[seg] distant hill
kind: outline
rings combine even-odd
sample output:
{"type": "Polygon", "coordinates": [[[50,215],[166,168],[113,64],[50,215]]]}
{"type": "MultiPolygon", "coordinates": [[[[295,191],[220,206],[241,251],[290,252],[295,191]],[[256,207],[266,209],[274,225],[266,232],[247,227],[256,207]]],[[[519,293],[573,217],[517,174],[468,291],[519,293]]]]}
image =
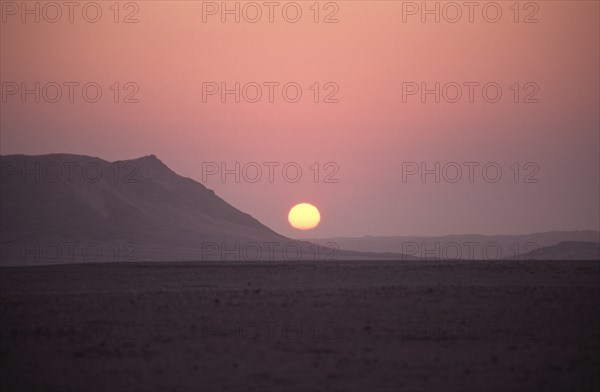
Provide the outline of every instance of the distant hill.
{"type": "Polygon", "coordinates": [[[582,231],[555,231],[522,235],[478,235],[474,234],[438,236],[377,236],[351,237],[336,237],[317,240],[322,243],[328,241],[337,243],[341,249],[364,252],[380,252],[401,253],[407,256],[435,259],[464,259],[468,260],[481,259],[493,260],[517,258],[521,255],[542,248],[555,245],[567,241],[578,241],[594,243],[600,243],[600,232],[591,230],[582,231]]]}
{"type": "Polygon", "coordinates": [[[152,154],[138,159],[110,162],[94,157],[66,154],[50,154],[39,156],[12,155],[0,157],[1,177],[0,262],[4,265],[29,265],[78,262],[211,260],[251,262],[261,260],[275,260],[292,261],[300,259],[326,261],[338,258],[397,258],[400,256],[340,251],[331,247],[316,246],[312,243],[292,240],[273,231],[248,214],[236,209],[200,183],[175,173],[152,154]]]}
{"type": "Polygon", "coordinates": [[[528,252],[520,256],[520,260],[600,260],[600,244],[595,242],[569,241],[565,241],[553,246],[545,247],[528,252]]]}

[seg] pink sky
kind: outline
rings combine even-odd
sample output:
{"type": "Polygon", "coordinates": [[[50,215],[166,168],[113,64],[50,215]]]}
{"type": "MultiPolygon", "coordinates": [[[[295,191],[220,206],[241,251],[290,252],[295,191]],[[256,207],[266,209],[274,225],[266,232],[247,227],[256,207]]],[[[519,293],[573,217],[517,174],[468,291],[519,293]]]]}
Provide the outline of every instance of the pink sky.
{"type": "MultiPolygon", "coordinates": [[[[304,171],[300,182],[289,183],[276,171],[275,183],[221,182],[216,175],[203,182],[231,204],[252,215],[276,231],[288,236],[435,235],[458,233],[523,233],[552,230],[598,229],[600,212],[599,69],[599,3],[594,1],[538,1],[537,23],[521,23],[533,8],[519,10],[520,23],[514,23],[511,2],[499,2],[503,12],[500,22],[487,23],[476,10],[474,23],[469,23],[465,14],[459,23],[420,21],[419,16],[408,16],[403,24],[403,2],[379,1],[336,2],[338,23],[314,23],[310,2],[298,2],[304,13],[299,23],[288,23],[276,11],[274,24],[264,19],[257,23],[222,23],[216,15],[202,23],[203,1],[137,1],[136,23],[113,23],[112,2],[99,2],[103,12],[99,23],[87,23],[76,9],[73,24],[65,20],[35,23],[32,16],[23,23],[3,2],[0,28],[1,82],[5,83],[96,82],[103,88],[102,100],[92,105],[76,95],[74,103],[21,102],[18,95],[7,97],[1,104],[1,154],[39,154],[57,152],[84,154],[115,160],[155,154],[177,173],[202,181],[202,162],[224,163],[233,168],[235,162],[297,162],[304,171]],[[296,82],[304,88],[301,101],[292,105],[277,95],[274,103],[220,102],[215,96],[203,103],[202,83],[270,82],[296,82]],[[504,171],[500,182],[490,184],[478,177],[474,183],[422,182],[416,177],[402,183],[403,163],[496,162],[504,171]],[[504,89],[501,101],[487,104],[476,89],[475,103],[421,102],[417,95],[402,103],[402,84],[407,82],[444,83],[496,82],[504,89]],[[288,208],[299,202],[311,202],[321,209],[322,220],[319,228],[302,234],[287,224],[288,208]],[[540,169],[537,183],[514,183],[510,167],[514,163],[536,162],[540,169]],[[111,84],[133,82],[139,86],[138,103],[113,103],[111,84]],[[313,103],[311,84],[336,82],[338,103],[313,103]],[[335,162],[337,183],[314,182],[309,167],[315,162],[335,162]],[[510,85],[535,82],[539,103],[514,103],[510,85]]],[[[120,20],[134,8],[121,9],[120,20]]],[[[335,8],[321,9],[321,18],[335,8]]]]}

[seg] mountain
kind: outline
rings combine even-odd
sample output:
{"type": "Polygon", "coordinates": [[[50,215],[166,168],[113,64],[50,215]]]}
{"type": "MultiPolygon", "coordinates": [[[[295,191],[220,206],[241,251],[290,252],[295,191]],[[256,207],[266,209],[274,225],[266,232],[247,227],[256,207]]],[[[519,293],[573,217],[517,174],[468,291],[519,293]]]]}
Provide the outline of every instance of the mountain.
{"type": "Polygon", "coordinates": [[[399,253],[409,256],[424,258],[482,260],[518,259],[520,255],[542,248],[555,245],[561,242],[570,241],[579,241],[595,243],[600,243],[600,232],[591,230],[583,231],[555,231],[522,235],[452,235],[432,237],[422,236],[387,236],[339,237],[318,240],[323,243],[329,241],[338,244],[340,248],[352,251],[369,252],[373,251],[399,253]]]}
{"type": "Polygon", "coordinates": [[[98,158],[65,154],[51,154],[40,156],[13,155],[1,157],[2,171],[1,212],[2,262],[10,259],[43,263],[51,261],[55,258],[99,261],[158,260],[173,259],[177,260],[194,259],[234,249],[236,245],[268,242],[283,243],[291,241],[274,232],[251,216],[234,208],[201,184],[176,174],[153,155],[133,160],[108,162],[98,158]]]}
{"type": "Polygon", "coordinates": [[[541,248],[522,254],[519,258],[522,260],[600,260],[600,244],[595,242],[571,241],[565,241],[555,245],[541,248]]]}
{"type": "Polygon", "coordinates": [[[285,261],[306,260],[329,261],[339,257],[353,259],[401,258],[401,255],[377,254],[341,251],[331,246],[319,246],[312,243],[292,240],[273,231],[248,214],[236,209],[203,185],[191,179],[179,176],[153,155],[131,160],[110,162],[94,157],[66,154],[51,154],[38,156],[13,155],[0,157],[1,175],[0,264],[5,265],[29,265],[63,263],[126,261],[177,261],[206,260],[251,262],[261,260],[281,260],[285,261]]]}

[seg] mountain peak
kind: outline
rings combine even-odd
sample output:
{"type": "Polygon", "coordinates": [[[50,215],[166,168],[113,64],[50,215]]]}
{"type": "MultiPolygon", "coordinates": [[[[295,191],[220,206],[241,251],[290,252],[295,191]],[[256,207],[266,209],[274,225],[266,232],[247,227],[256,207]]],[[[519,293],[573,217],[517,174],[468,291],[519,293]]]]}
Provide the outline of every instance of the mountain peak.
{"type": "Polygon", "coordinates": [[[151,174],[156,170],[160,171],[164,171],[175,174],[175,173],[154,154],[150,154],[134,159],[121,161],[133,164],[139,169],[147,173],[151,174]]]}
{"type": "Polygon", "coordinates": [[[160,161],[155,154],[149,154],[136,159],[137,160],[143,161],[144,160],[153,160],[160,161]]]}
{"type": "Polygon", "coordinates": [[[158,159],[156,155],[152,154],[148,155],[146,155],[141,157],[129,160],[129,161],[133,162],[144,163],[159,163],[164,165],[164,163],[159,159],[158,159]]]}

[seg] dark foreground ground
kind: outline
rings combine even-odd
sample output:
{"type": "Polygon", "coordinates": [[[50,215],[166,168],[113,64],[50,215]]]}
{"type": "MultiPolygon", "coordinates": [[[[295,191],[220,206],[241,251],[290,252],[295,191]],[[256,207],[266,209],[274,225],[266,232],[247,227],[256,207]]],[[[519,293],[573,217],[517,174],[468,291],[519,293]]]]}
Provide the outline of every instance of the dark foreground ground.
{"type": "Polygon", "coordinates": [[[364,262],[288,265],[117,264],[56,266],[0,269],[1,293],[1,390],[11,390],[352,390],[598,390],[600,386],[600,262],[439,262],[403,262],[364,262]]]}

